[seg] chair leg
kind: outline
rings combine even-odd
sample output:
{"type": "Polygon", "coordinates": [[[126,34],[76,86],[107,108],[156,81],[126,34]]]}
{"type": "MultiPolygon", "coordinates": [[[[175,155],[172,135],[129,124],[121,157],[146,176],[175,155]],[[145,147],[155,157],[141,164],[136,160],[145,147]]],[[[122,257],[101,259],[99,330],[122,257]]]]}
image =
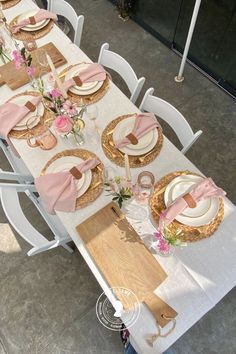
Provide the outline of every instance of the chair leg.
{"type": "Polygon", "coordinates": [[[74,253],[74,250],[69,246],[65,243],[65,244],[60,245],[70,253],[74,253]]]}

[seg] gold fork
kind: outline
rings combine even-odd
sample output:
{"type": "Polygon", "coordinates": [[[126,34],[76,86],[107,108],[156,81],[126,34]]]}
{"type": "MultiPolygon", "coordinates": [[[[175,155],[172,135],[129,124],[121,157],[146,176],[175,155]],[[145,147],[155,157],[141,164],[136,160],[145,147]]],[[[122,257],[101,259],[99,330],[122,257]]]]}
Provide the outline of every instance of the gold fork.
{"type": "Polygon", "coordinates": [[[140,163],[144,162],[145,158],[150,155],[150,154],[155,152],[157,149],[158,148],[155,148],[153,149],[146,154],[142,156],[137,157],[136,162],[135,160],[136,164],[138,162],[142,162],[140,163]]]}
{"type": "Polygon", "coordinates": [[[114,159],[118,157],[117,154],[113,153],[104,143],[102,144],[105,149],[111,154],[112,158],[114,158],[114,159]]]}

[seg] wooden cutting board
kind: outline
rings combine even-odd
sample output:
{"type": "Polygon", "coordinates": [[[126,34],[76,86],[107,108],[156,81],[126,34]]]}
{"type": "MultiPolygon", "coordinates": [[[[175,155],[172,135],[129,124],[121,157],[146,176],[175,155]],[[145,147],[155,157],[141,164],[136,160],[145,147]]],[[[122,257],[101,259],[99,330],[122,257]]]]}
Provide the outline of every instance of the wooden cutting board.
{"type": "MultiPolygon", "coordinates": [[[[162,315],[173,318],[177,315],[176,311],[154,294],[153,292],[163,281],[167,276],[165,272],[139,237],[117,205],[112,202],[99,211],[76,228],[79,234],[98,267],[103,274],[110,287],[122,287],[133,291],[138,298],[140,303],[143,302],[147,305],[155,317],[161,327],[165,326],[169,321],[163,318],[162,315]]],[[[116,294],[123,305],[124,309],[129,310],[130,304],[127,304],[125,296],[121,294],[116,294]]]]}
{"type": "MultiPolygon", "coordinates": [[[[26,73],[25,68],[21,68],[20,70],[16,70],[14,62],[12,61],[0,67],[0,86],[6,84],[13,90],[14,90],[24,85],[29,82],[29,78],[26,73]]],[[[68,62],[65,58],[55,46],[53,43],[49,43],[39,48],[38,48],[31,52],[32,58],[32,66],[36,68],[36,72],[35,76],[38,77],[40,74],[40,66],[37,61],[36,57],[37,53],[37,50],[42,48],[46,50],[46,51],[50,56],[56,68],[61,66],[68,62]]],[[[50,72],[50,68],[48,67],[43,68],[44,74],[47,72],[50,72]]]]}

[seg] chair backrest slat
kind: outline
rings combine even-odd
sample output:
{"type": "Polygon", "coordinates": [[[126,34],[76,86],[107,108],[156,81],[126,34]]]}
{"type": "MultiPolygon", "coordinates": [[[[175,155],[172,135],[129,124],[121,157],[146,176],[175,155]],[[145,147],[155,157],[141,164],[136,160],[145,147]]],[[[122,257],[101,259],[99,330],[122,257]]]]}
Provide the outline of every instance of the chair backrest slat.
{"type": "Polygon", "coordinates": [[[64,0],[48,0],[48,10],[57,14],[58,15],[64,16],[71,24],[75,32],[74,39],[74,43],[80,46],[81,39],[83,27],[84,20],[84,16],[82,15],[78,16],[76,12],[72,6],[64,0]]]}
{"type": "Polygon", "coordinates": [[[166,101],[158,97],[152,95],[155,89],[151,88],[146,92],[139,108],[143,111],[153,112],[157,117],[159,117],[165,121],[172,127],[179,139],[183,147],[182,152],[185,153],[201,134],[202,132],[201,130],[194,134],[191,127],[185,118],[176,108],[166,101]]]}
{"type": "Polygon", "coordinates": [[[132,102],[135,102],[142,88],[145,81],[145,78],[141,77],[143,78],[138,79],[136,74],[131,66],[123,57],[118,54],[114,52],[109,50],[109,45],[108,43],[104,43],[101,48],[98,60],[98,63],[117,72],[123,79],[126,83],[128,87],[131,94],[130,100],[131,98],[132,102]]]}

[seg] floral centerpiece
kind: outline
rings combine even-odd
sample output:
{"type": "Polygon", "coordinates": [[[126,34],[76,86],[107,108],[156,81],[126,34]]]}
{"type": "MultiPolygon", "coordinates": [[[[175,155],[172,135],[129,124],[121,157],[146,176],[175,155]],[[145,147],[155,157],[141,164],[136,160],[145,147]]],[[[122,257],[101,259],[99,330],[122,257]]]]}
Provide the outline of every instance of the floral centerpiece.
{"type": "Polygon", "coordinates": [[[182,230],[181,229],[173,230],[175,231],[170,230],[166,225],[161,231],[159,229],[154,232],[154,237],[156,238],[157,242],[157,250],[159,254],[168,256],[168,255],[172,254],[174,249],[173,246],[184,246],[188,245],[186,243],[181,241],[182,230]]]}
{"type": "Polygon", "coordinates": [[[112,200],[117,202],[120,208],[122,208],[123,202],[124,202],[130,199],[133,195],[133,186],[131,182],[129,181],[124,177],[116,176],[116,177],[108,179],[105,183],[106,188],[107,187],[106,191],[111,193],[108,194],[112,196],[113,196],[112,200]]]}
{"type": "Polygon", "coordinates": [[[15,68],[18,70],[23,67],[25,68],[26,72],[29,77],[31,84],[32,87],[38,91],[43,95],[44,93],[44,83],[41,77],[35,78],[36,68],[32,66],[32,55],[27,51],[25,47],[23,47],[23,48],[15,50],[12,52],[13,58],[15,64],[15,68]]]}
{"type": "Polygon", "coordinates": [[[55,115],[56,117],[54,121],[54,126],[56,130],[59,134],[63,136],[68,137],[69,134],[73,134],[74,138],[77,143],[81,144],[81,137],[80,133],[82,128],[84,127],[84,123],[82,119],[83,115],[86,110],[86,106],[82,105],[79,111],[79,107],[76,104],[64,99],[59,89],[54,88],[42,97],[47,101],[47,108],[51,110],[55,115]]]}

